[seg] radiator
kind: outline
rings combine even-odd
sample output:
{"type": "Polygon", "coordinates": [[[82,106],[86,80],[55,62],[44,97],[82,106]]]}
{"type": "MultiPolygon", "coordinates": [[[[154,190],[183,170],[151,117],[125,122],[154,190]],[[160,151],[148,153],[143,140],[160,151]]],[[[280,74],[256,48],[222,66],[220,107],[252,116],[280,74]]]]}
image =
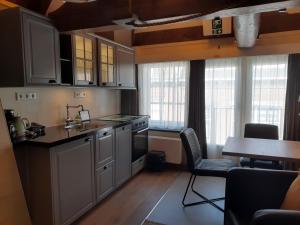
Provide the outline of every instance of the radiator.
{"type": "Polygon", "coordinates": [[[174,137],[154,136],[150,135],[152,136],[149,136],[149,150],[156,150],[165,152],[166,156],[166,161],[169,163],[177,164],[181,164],[182,162],[182,151],[183,147],[182,146],[181,139],[179,138],[174,137]]]}

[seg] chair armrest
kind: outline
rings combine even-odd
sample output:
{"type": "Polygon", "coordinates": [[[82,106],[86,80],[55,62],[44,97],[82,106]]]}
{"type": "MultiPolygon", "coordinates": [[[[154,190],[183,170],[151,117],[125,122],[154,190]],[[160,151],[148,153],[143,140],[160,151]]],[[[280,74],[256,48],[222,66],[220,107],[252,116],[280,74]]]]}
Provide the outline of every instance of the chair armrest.
{"type": "Polygon", "coordinates": [[[297,176],[297,172],[274,170],[253,169],[245,168],[235,168],[230,170],[226,180],[225,209],[231,209],[235,213],[241,214],[245,216],[253,215],[257,210],[264,209],[278,209],[281,205],[287,191],[290,185],[297,176]]]}
{"type": "Polygon", "coordinates": [[[281,210],[267,209],[265,210],[260,210],[255,213],[253,217],[252,224],[253,225],[299,225],[300,223],[300,211],[288,210],[281,210]]]}

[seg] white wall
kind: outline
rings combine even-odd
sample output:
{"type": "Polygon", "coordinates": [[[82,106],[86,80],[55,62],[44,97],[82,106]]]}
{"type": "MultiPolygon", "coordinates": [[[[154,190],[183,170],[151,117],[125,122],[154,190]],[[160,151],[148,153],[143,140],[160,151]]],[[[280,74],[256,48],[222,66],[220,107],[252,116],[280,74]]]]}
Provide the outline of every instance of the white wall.
{"type": "Polygon", "coordinates": [[[108,115],[120,113],[120,91],[97,88],[86,88],[86,89],[66,87],[31,87],[29,88],[0,88],[0,98],[2,102],[3,108],[7,109],[9,108],[13,109],[23,117],[27,117],[31,121],[37,122],[47,126],[53,126],[63,124],[66,117],[66,104],[75,105],[82,104],[86,109],[90,110],[90,114],[92,118],[108,115]],[[16,101],[15,93],[18,92],[37,92],[38,96],[38,100],[16,101]],[[78,90],[86,91],[88,97],[84,98],[74,98],[74,91],[78,90]]]}

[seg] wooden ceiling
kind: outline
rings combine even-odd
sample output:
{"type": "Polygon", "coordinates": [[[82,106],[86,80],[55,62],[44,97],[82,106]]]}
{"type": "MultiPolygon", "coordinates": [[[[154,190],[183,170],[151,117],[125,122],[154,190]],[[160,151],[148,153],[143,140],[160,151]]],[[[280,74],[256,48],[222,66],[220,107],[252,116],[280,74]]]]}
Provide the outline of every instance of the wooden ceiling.
{"type": "MultiPolygon", "coordinates": [[[[39,13],[47,15],[52,18],[57,27],[62,31],[78,30],[87,29],[93,32],[106,31],[102,33],[112,38],[111,30],[116,28],[114,21],[119,20],[127,20],[133,18],[137,18],[141,21],[153,22],[158,22],[182,16],[198,15],[200,19],[179,23],[135,29],[133,37],[134,45],[139,45],[165,43],[172,42],[197,40],[212,37],[204,37],[203,32],[201,19],[211,16],[229,16],[243,14],[247,13],[262,12],[260,33],[267,33],[287,31],[300,29],[300,10],[294,10],[295,7],[300,7],[300,0],[283,1],[281,0],[253,0],[249,1],[243,0],[219,0],[215,1],[207,0],[97,0],[93,2],[79,4],[73,3],[65,3],[61,0],[9,0],[9,1],[39,13]],[[290,8],[293,14],[272,12],[280,8],[290,8]]],[[[232,36],[232,34],[224,36],[232,36]]]]}

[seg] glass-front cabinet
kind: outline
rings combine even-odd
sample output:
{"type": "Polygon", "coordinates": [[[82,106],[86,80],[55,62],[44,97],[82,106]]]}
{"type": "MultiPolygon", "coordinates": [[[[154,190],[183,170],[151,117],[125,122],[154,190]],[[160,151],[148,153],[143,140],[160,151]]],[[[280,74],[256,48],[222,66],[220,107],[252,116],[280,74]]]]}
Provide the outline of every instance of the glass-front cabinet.
{"type": "Polygon", "coordinates": [[[115,58],[115,46],[112,44],[108,42],[102,40],[98,40],[98,50],[99,76],[99,85],[102,86],[116,86],[116,77],[115,58]]]}
{"type": "Polygon", "coordinates": [[[80,35],[75,35],[73,36],[74,56],[74,81],[75,85],[95,85],[97,84],[96,79],[96,42],[94,38],[92,37],[80,35]]]}

